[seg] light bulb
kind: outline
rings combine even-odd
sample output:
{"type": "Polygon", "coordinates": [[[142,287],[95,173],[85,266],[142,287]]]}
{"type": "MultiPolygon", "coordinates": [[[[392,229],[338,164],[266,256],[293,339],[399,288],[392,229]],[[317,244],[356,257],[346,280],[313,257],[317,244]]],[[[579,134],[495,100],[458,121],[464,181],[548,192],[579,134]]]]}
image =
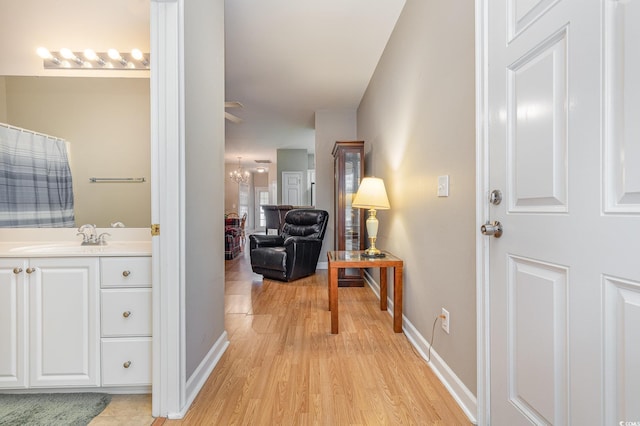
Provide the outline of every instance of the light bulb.
{"type": "Polygon", "coordinates": [[[100,66],[105,66],[106,64],[104,60],[100,57],[97,54],[94,50],[90,49],[85,49],[83,53],[84,57],[89,61],[93,61],[97,62],[100,66]]]}
{"type": "Polygon", "coordinates": [[[139,61],[143,59],[143,57],[144,57],[142,53],[139,49],[136,48],[131,51],[131,53],[132,57],[137,60],[139,61]]]}
{"type": "Polygon", "coordinates": [[[61,56],[65,58],[66,59],[74,59],[75,57],[74,53],[68,48],[61,48],[60,51],[61,56]]]}
{"type": "Polygon", "coordinates": [[[36,51],[37,55],[43,59],[50,59],[53,57],[49,50],[47,48],[43,47],[38,47],[36,51]]]}
{"type": "Polygon", "coordinates": [[[116,60],[120,60],[122,59],[118,51],[118,50],[112,48],[108,50],[108,55],[111,59],[116,60]]]}
{"type": "Polygon", "coordinates": [[[83,53],[85,58],[88,60],[93,61],[97,60],[98,58],[98,57],[94,50],[90,49],[85,49],[83,53]]]}

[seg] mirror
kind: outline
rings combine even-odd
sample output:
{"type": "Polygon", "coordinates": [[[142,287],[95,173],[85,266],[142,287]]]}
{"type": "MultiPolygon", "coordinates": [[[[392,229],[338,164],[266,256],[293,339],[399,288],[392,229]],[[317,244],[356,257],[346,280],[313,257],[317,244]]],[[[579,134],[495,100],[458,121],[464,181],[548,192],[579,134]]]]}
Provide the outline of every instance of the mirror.
{"type": "Polygon", "coordinates": [[[77,227],[85,223],[95,224],[99,227],[109,227],[112,223],[121,222],[127,227],[141,228],[149,226],[151,221],[150,154],[150,94],[148,78],[54,77],[6,76],[0,78],[0,122],[61,138],[68,142],[70,163],[73,181],[75,218],[77,227]],[[89,179],[94,178],[145,178],[145,182],[116,182],[92,183],[89,179]]]}

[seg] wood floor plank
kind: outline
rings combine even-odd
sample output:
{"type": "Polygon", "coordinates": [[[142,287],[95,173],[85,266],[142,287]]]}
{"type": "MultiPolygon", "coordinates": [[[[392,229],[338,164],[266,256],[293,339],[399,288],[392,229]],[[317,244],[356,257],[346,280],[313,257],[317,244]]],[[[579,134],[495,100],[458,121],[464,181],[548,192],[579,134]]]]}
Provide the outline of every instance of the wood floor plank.
{"type": "Polygon", "coordinates": [[[402,334],[393,333],[392,317],[379,310],[379,301],[369,287],[340,288],[340,334],[330,334],[330,314],[328,310],[327,271],[319,271],[313,276],[289,283],[268,280],[252,273],[245,250],[238,258],[226,262],[225,325],[231,343],[183,420],[166,420],[165,425],[398,425],[406,424],[431,425],[470,425],[468,419],[425,362],[402,334]]]}

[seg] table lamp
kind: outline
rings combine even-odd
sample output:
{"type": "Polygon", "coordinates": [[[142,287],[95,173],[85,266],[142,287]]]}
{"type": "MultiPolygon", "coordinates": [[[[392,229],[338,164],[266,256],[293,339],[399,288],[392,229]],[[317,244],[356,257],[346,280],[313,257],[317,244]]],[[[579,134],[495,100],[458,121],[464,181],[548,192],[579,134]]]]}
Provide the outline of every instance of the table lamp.
{"type": "Polygon", "coordinates": [[[383,180],[379,178],[371,177],[365,177],[361,182],[352,204],[353,208],[363,208],[369,210],[369,215],[366,221],[366,227],[370,245],[368,249],[364,252],[362,256],[367,257],[385,257],[384,253],[375,247],[378,229],[378,220],[376,217],[376,210],[389,209],[390,206],[383,180]]]}

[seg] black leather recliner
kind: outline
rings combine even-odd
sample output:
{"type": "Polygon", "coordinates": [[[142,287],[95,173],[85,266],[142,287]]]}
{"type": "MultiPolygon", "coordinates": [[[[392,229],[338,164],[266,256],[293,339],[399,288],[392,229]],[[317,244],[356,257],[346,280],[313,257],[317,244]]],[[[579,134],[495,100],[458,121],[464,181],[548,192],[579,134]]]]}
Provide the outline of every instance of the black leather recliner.
{"type": "Polygon", "coordinates": [[[250,235],[250,257],[253,272],[260,274],[267,278],[283,281],[291,281],[311,275],[315,273],[329,216],[328,211],[313,209],[295,209],[287,212],[284,219],[284,223],[280,235],[268,235],[254,234],[250,235]]]}

